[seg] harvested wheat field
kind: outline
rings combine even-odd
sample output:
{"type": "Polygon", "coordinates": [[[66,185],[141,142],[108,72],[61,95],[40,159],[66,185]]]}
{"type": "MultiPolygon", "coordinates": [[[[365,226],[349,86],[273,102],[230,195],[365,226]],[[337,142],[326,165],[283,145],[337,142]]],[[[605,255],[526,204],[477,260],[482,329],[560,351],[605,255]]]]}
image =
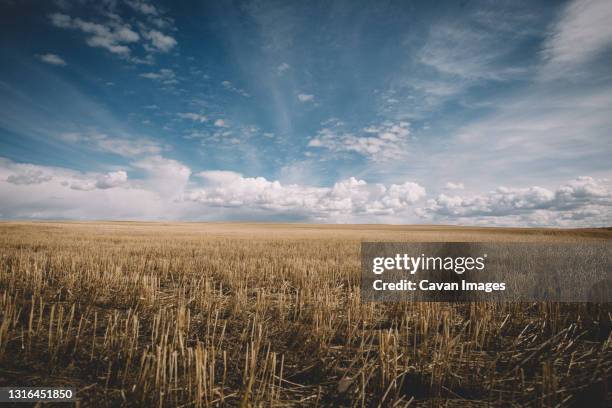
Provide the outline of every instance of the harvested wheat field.
{"type": "Polygon", "coordinates": [[[542,303],[361,303],[359,294],[360,242],[364,240],[407,241],[580,241],[612,239],[611,230],[484,229],[429,226],[225,224],[104,222],[34,223],[0,223],[0,385],[74,386],[81,406],[440,406],[609,406],[612,402],[612,358],[609,305],[542,303]]]}

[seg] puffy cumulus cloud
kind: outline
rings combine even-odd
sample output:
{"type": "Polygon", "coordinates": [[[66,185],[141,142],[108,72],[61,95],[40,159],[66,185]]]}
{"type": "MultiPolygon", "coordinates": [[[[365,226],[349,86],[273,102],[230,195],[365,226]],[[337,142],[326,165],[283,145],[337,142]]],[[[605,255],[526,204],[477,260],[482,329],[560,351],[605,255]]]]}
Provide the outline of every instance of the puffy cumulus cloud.
{"type": "Polygon", "coordinates": [[[113,20],[109,20],[107,24],[101,24],[82,20],[81,18],[73,18],[68,15],[60,13],[55,13],[50,15],[51,22],[54,26],[62,28],[78,30],[88,35],[85,42],[90,46],[104,48],[112,53],[126,56],[130,53],[130,49],[127,44],[138,42],[140,37],[129,25],[113,20]]]}
{"type": "Polygon", "coordinates": [[[176,201],[176,195],[183,192],[189,176],[189,169],[176,161],[157,156],[153,156],[131,164],[135,167],[140,166],[145,175],[138,179],[129,179],[126,171],[120,170],[105,173],[83,172],[64,168],[18,163],[0,157],[0,218],[8,219],[13,218],[124,219],[179,219],[189,212],[185,204],[176,201]]]}
{"type": "Polygon", "coordinates": [[[160,193],[163,197],[173,200],[184,191],[188,183],[191,173],[191,169],[177,160],[169,159],[163,157],[159,155],[155,155],[141,159],[133,163],[133,166],[144,170],[147,174],[147,178],[143,185],[148,189],[160,193]]]}
{"type": "Polygon", "coordinates": [[[401,208],[410,205],[424,197],[425,197],[426,193],[425,189],[417,183],[409,182],[401,184],[392,184],[387,191],[383,198],[383,202],[387,207],[401,208]]]}
{"type": "Polygon", "coordinates": [[[470,225],[549,226],[609,226],[612,222],[612,184],[610,180],[580,177],[552,189],[535,186],[526,188],[500,187],[486,194],[442,194],[427,201],[425,187],[410,181],[394,184],[370,183],[352,176],[327,187],[283,183],[261,177],[247,177],[237,172],[213,170],[196,173],[194,179],[190,168],[181,162],[158,155],[145,156],[131,162],[129,168],[138,170],[139,177],[132,179],[124,169],[104,173],[84,172],[63,168],[20,163],[0,158],[0,218],[147,219],[298,219],[325,222],[376,222],[409,223],[417,221],[470,225]]]}
{"type": "Polygon", "coordinates": [[[59,56],[55,54],[49,53],[45,54],[39,55],[36,56],[42,61],[48,64],[60,66],[65,66],[67,65],[65,61],[59,56]]]}
{"type": "Polygon", "coordinates": [[[401,216],[411,211],[413,204],[425,196],[425,190],[416,183],[393,184],[389,186],[368,183],[352,177],[338,182],[330,187],[318,187],[296,184],[287,185],[261,177],[247,177],[232,171],[206,171],[197,173],[195,179],[191,181],[191,169],[181,162],[154,154],[134,161],[129,164],[143,175],[139,178],[128,178],[127,171],[121,170],[104,173],[81,172],[68,169],[15,163],[5,159],[0,160],[0,218],[82,218],[99,219],[103,218],[162,219],[195,219],[225,217],[253,216],[273,218],[287,216],[329,222],[368,221],[377,216],[401,216]]]}
{"type": "Polygon", "coordinates": [[[19,185],[38,184],[52,180],[52,175],[47,174],[39,169],[34,169],[24,168],[14,174],[10,174],[5,180],[11,183],[19,185]]]}
{"type": "Polygon", "coordinates": [[[27,163],[19,163],[0,156],[0,182],[4,182],[18,186],[22,186],[37,185],[47,183],[51,181],[64,181],[79,173],[70,171],[66,169],[48,166],[44,166],[27,163]]]}
{"type": "Polygon", "coordinates": [[[117,171],[115,172],[111,172],[99,175],[92,178],[83,178],[70,183],[66,181],[62,182],[63,185],[69,185],[71,189],[75,190],[86,191],[97,189],[108,189],[118,187],[126,183],[128,179],[126,171],[117,171]]]}
{"type": "Polygon", "coordinates": [[[120,170],[115,172],[110,172],[99,177],[96,183],[96,187],[102,189],[107,189],[117,187],[127,182],[128,177],[125,171],[120,170]]]}
{"type": "Polygon", "coordinates": [[[55,167],[32,165],[34,164],[16,163],[7,159],[0,158],[0,180],[4,180],[8,183],[25,188],[42,185],[57,185],[63,187],[68,187],[73,190],[88,191],[96,189],[108,189],[118,187],[125,184],[128,179],[127,173],[122,170],[106,173],[86,173],[55,167]]]}
{"type": "Polygon", "coordinates": [[[336,153],[344,152],[355,153],[376,160],[385,160],[400,157],[405,153],[410,134],[409,123],[401,121],[397,123],[387,122],[377,126],[370,126],[363,129],[360,135],[344,131],[342,122],[336,121],[318,131],[317,135],[309,141],[308,146],[314,148],[323,148],[336,153]]]}
{"type": "Polygon", "coordinates": [[[463,222],[484,222],[507,225],[555,225],[566,226],[570,225],[583,226],[585,222],[589,225],[609,225],[612,221],[612,187],[608,181],[595,179],[591,177],[580,177],[552,190],[536,186],[527,188],[514,188],[500,187],[490,193],[465,196],[441,194],[436,198],[428,201],[427,207],[417,210],[424,217],[440,221],[463,222]]]}
{"type": "Polygon", "coordinates": [[[556,190],[555,196],[558,205],[568,206],[575,206],[581,203],[598,202],[600,201],[609,203],[612,196],[612,190],[609,185],[604,185],[601,180],[597,180],[591,177],[580,177],[571,181],[570,181],[556,190]]]}
{"type": "Polygon", "coordinates": [[[146,155],[157,154],[161,152],[161,146],[155,141],[145,138],[133,138],[111,137],[105,134],[99,133],[88,134],[72,133],[66,133],[60,136],[65,141],[72,143],[84,143],[89,145],[99,151],[112,153],[126,157],[132,157],[146,155]]]}
{"type": "Polygon", "coordinates": [[[207,206],[234,207],[268,211],[279,214],[299,215],[308,218],[333,222],[379,215],[394,215],[410,209],[411,205],[425,196],[425,189],[418,184],[409,182],[398,185],[394,184],[388,187],[381,184],[371,184],[353,177],[336,183],[331,187],[313,187],[294,184],[284,185],[277,181],[270,181],[262,177],[245,177],[239,173],[224,171],[205,171],[197,174],[204,180],[204,187],[191,189],[185,196],[185,200],[197,202],[207,206]]]}

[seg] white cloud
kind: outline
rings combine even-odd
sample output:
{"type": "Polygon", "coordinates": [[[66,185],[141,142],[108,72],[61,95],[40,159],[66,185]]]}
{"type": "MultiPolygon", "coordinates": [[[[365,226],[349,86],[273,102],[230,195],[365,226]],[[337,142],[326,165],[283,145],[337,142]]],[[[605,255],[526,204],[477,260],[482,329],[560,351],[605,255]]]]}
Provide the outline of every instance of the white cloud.
{"type": "Polygon", "coordinates": [[[52,180],[52,175],[37,168],[29,165],[22,165],[16,168],[15,173],[9,175],[6,179],[9,183],[20,185],[39,184],[52,180]]]}
{"type": "Polygon", "coordinates": [[[291,68],[291,67],[288,63],[284,62],[277,67],[277,73],[280,75],[291,68]]]}
{"type": "Polygon", "coordinates": [[[135,167],[140,168],[146,171],[149,179],[146,183],[146,187],[150,190],[158,192],[167,199],[175,199],[185,190],[191,174],[191,169],[179,161],[165,158],[159,155],[143,158],[131,164],[135,167]]]}
{"type": "Polygon", "coordinates": [[[102,189],[107,189],[117,187],[127,182],[128,178],[126,171],[119,170],[121,171],[110,172],[99,177],[96,183],[96,187],[102,189]]]}
{"type": "Polygon", "coordinates": [[[89,46],[103,48],[115,54],[126,56],[130,53],[130,49],[126,44],[138,42],[140,38],[138,34],[132,30],[130,26],[116,21],[110,20],[107,25],[85,21],[79,18],[73,18],[65,14],[55,13],[49,16],[52,24],[60,28],[75,29],[87,34],[86,42],[89,46]]]}
{"type": "Polygon", "coordinates": [[[324,148],[333,152],[353,152],[375,160],[399,157],[405,153],[406,145],[410,135],[409,123],[401,121],[396,123],[390,122],[385,122],[380,125],[372,126],[362,129],[362,135],[358,136],[352,133],[342,131],[342,123],[340,122],[333,124],[318,131],[317,136],[311,139],[308,144],[309,147],[320,148],[324,148]]]}
{"type": "Polygon", "coordinates": [[[477,178],[481,181],[494,182],[510,175],[519,177],[529,173],[531,179],[537,176],[559,181],[569,178],[576,174],[596,174],[604,169],[608,169],[609,158],[612,153],[609,135],[612,119],[609,113],[612,106],[612,95],[610,87],[602,86],[595,87],[583,86],[572,89],[554,86],[552,90],[535,87],[514,97],[505,99],[492,109],[492,113],[458,129],[449,142],[453,149],[447,152],[443,151],[434,152],[435,158],[432,162],[445,163],[445,178],[456,177],[469,181],[466,177],[474,177],[473,163],[477,163],[480,170],[477,178]],[[565,174],[559,173],[560,168],[565,174]]]}
{"type": "Polygon", "coordinates": [[[329,187],[316,187],[305,184],[286,184],[261,177],[247,177],[237,172],[212,170],[196,173],[198,182],[191,180],[191,169],[181,162],[158,155],[144,157],[131,163],[132,167],[142,170],[143,177],[131,180],[125,170],[118,170],[105,173],[81,172],[63,168],[17,163],[0,157],[0,217],[7,218],[162,219],[183,219],[214,218],[220,214],[226,217],[254,216],[289,217],[325,222],[386,222],[405,223],[414,222],[417,213],[423,221],[480,225],[508,225],[604,226],[612,223],[612,183],[608,180],[580,177],[565,183],[554,189],[540,187],[514,188],[500,187],[486,194],[464,195],[441,195],[420,205],[426,196],[425,188],[415,182],[392,184],[370,183],[354,177],[341,180],[329,187]]]}
{"type": "Polygon", "coordinates": [[[299,93],[297,96],[297,97],[300,102],[310,102],[314,101],[314,95],[310,94],[299,93]]]}
{"type": "Polygon", "coordinates": [[[127,172],[123,170],[112,171],[107,173],[81,172],[64,168],[21,164],[0,158],[0,205],[2,217],[93,218],[167,219],[180,218],[182,204],[177,201],[185,191],[191,172],[187,166],[175,160],[156,155],[145,157],[131,163],[131,166],[143,170],[143,178],[129,180],[127,172]]]}
{"type": "Polygon", "coordinates": [[[270,181],[262,177],[245,177],[238,173],[225,171],[205,171],[197,175],[205,181],[205,187],[192,190],[185,195],[185,200],[198,202],[209,206],[232,207],[246,207],[253,209],[270,211],[274,213],[299,215],[320,220],[337,221],[354,217],[392,215],[408,210],[410,206],[425,196],[425,189],[416,183],[409,182],[399,185],[394,184],[388,187],[381,184],[371,184],[353,177],[336,183],[331,187],[313,187],[294,184],[284,185],[277,181],[270,181]]]}
{"type": "Polygon", "coordinates": [[[105,137],[102,135],[95,141],[98,148],[102,150],[120,155],[129,157],[147,154],[153,154],[158,152],[161,150],[160,146],[156,143],[146,139],[138,139],[132,140],[126,139],[105,137]]]}
{"type": "Polygon", "coordinates": [[[125,184],[128,179],[127,173],[122,170],[106,173],[83,173],[61,168],[21,163],[16,163],[0,157],[0,180],[4,180],[8,183],[22,187],[57,184],[63,187],[69,186],[72,190],[78,190],[87,191],[97,189],[108,189],[118,187],[125,184]]]}
{"type": "Polygon", "coordinates": [[[69,185],[72,190],[87,191],[98,189],[104,189],[102,190],[118,187],[126,183],[128,179],[127,173],[124,171],[118,171],[114,172],[111,172],[94,177],[77,179],[71,183],[65,181],[64,184],[69,185]]]}
{"type": "Polygon", "coordinates": [[[227,127],[225,120],[221,119],[217,119],[216,121],[215,119],[214,125],[217,127],[227,127]]]}
{"type": "Polygon", "coordinates": [[[200,114],[189,112],[185,113],[179,113],[176,115],[183,119],[188,119],[197,122],[203,123],[207,121],[208,120],[206,116],[200,114]]]}
{"type": "Polygon", "coordinates": [[[409,205],[425,197],[426,193],[424,188],[416,183],[411,182],[407,182],[402,184],[392,184],[388,189],[383,199],[383,203],[387,204],[388,207],[399,208],[409,205]]]}
{"type": "Polygon", "coordinates": [[[223,185],[234,181],[243,177],[240,173],[231,171],[215,170],[211,170],[209,171],[203,171],[196,174],[196,175],[204,180],[209,183],[216,185],[223,185]]]}
{"type": "Polygon", "coordinates": [[[177,41],[172,37],[164,34],[157,30],[151,30],[145,33],[145,37],[150,40],[155,50],[162,52],[168,52],[177,45],[177,41]]]}
{"type": "Polygon", "coordinates": [[[446,182],[445,189],[452,190],[462,190],[465,188],[463,183],[446,182]]]}
{"type": "Polygon", "coordinates": [[[158,11],[155,6],[144,1],[138,0],[125,0],[125,3],[133,9],[146,15],[154,16],[158,14],[158,11]]]}
{"type": "Polygon", "coordinates": [[[45,54],[39,55],[36,56],[42,61],[49,64],[54,65],[61,66],[65,66],[67,65],[65,61],[62,58],[55,54],[49,53],[45,54]]]}
{"type": "Polygon", "coordinates": [[[190,181],[192,170],[181,162],[156,155],[142,158],[131,163],[132,167],[144,170],[143,178],[129,180],[126,172],[122,170],[105,173],[85,173],[67,169],[16,163],[0,158],[0,206],[3,217],[90,218],[175,219],[206,216],[223,212],[277,216],[287,215],[328,222],[369,221],[371,217],[404,216],[411,213],[414,204],[425,196],[424,188],[413,182],[392,185],[372,184],[352,177],[338,182],[330,187],[315,187],[297,184],[284,184],[261,177],[247,177],[232,171],[206,171],[196,174],[199,186],[190,181]]]}
{"type": "Polygon", "coordinates": [[[116,14],[114,10],[107,10],[97,16],[96,22],[88,21],[61,13],[54,13],[49,16],[51,22],[54,26],[67,29],[77,30],[85,34],[85,41],[89,46],[103,48],[134,63],[150,65],[154,63],[152,52],[158,52],[167,53],[177,45],[176,39],[158,30],[173,27],[173,19],[161,16],[155,6],[143,1],[126,1],[127,5],[145,16],[131,19],[139,27],[140,34],[133,30],[130,24],[125,23],[121,16],[116,14]],[[149,54],[142,56],[131,56],[132,50],[131,45],[140,42],[141,37],[147,41],[140,43],[149,54]]]}
{"type": "Polygon", "coordinates": [[[566,6],[560,18],[552,28],[545,43],[543,51],[544,58],[547,63],[545,70],[547,74],[555,76],[579,65],[584,64],[612,45],[612,3],[608,0],[574,0],[566,6]]]}
{"type": "Polygon", "coordinates": [[[221,85],[226,89],[241,95],[245,97],[250,97],[250,94],[248,93],[244,90],[240,88],[235,87],[230,81],[226,80],[225,80],[221,82],[221,85]]]}
{"type": "Polygon", "coordinates": [[[85,143],[100,151],[112,153],[126,157],[131,157],[154,154],[158,154],[162,149],[158,143],[149,139],[143,138],[135,138],[131,139],[118,137],[111,137],[105,134],[99,133],[88,134],[72,133],[67,133],[60,136],[65,141],[75,143],[85,143]]]}
{"type": "MultiPolygon", "coordinates": [[[[505,33],[494,27],[485,27],[481,24],[465,25],[446,22],[432,27],[423,48],[416,55],[419,62],[432,68],[441,74],[469,81],[476,80],[504,80],[526,73],[519,67],[509,65],[507,61],[503,61],[503,57],[513,50],[516,41],[508,42],[505,47],[499,47],[499,42],[504,40],[505,33]]],[[[427,88],[448,93],[448,90],[440,87],[444,82],[436,81],[427,88]]],[[[450,86],[457,86],[456,82],[450,86]]],[[[517,36],[514,31],[512,35],[517,36]]]]}
{"type": "Polygon", "coordinates": [[[178,81],[174,72],[172,69],[163,68],[156,72],[149,72],[140,74],[141,77],[149,79],[158,81],[166,85],[173,85],[179,82],[178,81]]]}
{"type": "Polygon", "coordinates": [[[438,221],[471,222],[468,220],[487,220],[497,224],[513,225],[577,225],[573,221],[579,220],[597,225],[605,225],[612,222],[612,187],[608,181],[595,179],[591,177],[580,177],[564,184],[553,190],[535,186],[527,188],[514,188],[500,187],[486,194],[478,194],[470,196],[450,196],[442,193],[436,198],[428,201],[428,205],[421,211],[422,215],[429,216],[438,221]]]}
{"type": "Polygon", "coordinates": [[[72,18],[69,16],[65,14],[59,13],[55,13],[49,16],[51,20],[52,24],[56,26],[56,27],[65,28],[73,28],[72,18]]]}
{"type": "Polygon", "coordinates": [[[176,219],[186,212],[185,205],[173,201],[173,197],[165,194],[164,183],[173,185],[184,180],[166,175],[172,170],[166,164],[153,161],[148,165],[143,179],[128,180],[127,173],[121,170],[104,173],[81,172],[65,168],[16,163],[7,159],[0,158],[0,218],[8,219],[13,218],[120,219],[176,219]]]}

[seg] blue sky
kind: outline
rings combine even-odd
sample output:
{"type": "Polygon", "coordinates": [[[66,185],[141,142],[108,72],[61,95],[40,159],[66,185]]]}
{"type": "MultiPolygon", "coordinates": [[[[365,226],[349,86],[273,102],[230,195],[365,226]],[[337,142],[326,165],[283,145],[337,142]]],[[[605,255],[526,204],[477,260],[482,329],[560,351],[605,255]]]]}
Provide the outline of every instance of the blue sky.
{"type": "Polygon", "coordinates": [[[67,1],[0,1],[0,218],[244,220],[334,222],[434,223],[481,225],[610,226],[612,219],[612,73],[612,4],[604,0],[522,2],[462,1],[439,2],[279,1],[231,2],[67,1]]]}

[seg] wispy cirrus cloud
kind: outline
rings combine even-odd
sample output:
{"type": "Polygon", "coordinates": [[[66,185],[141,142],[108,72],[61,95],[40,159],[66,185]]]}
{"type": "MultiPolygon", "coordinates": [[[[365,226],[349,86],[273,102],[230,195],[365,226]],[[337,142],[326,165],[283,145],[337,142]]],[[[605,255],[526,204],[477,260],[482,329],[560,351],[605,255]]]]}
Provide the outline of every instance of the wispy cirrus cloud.
{"type": "Polygon", "coordinates": [[[41,61],[46,63],[48,64],[60,66],[65,66],[67,65],[65,61],[59,56],[55,54],[50,53],[46,53],[46,54],[37,55],[37,56],[41,61]]]}
{"type": "MultiPolygon", "coordinates": [[[[605,25],[612,8],[605,1],[585,0],[534,3],[448,2],[443,9],[424,3],[391,2],[383,7],[365,4],[355,9],[327,3],[305,4],[246,1],[240,13],[204,2],[185,14],[186,6],[146,0],[86,1],[39,7],[54,35],[32,44],[11,43],[16,36],[7,36],[7,58],[0,83],[0,143],[8,157],[64,166],[13,169],[0,178],[1,196],[17,194],[16,202],[2,196],[2,214],[93,215],[140,216],[133,205],[116,201],[110,195],[142,203],[144,217],[211,218],[219,217],[374,222],[450,222],[528,225],[557,225],[556,217],[568,225],[604,225],[611,210],[604,198],[590,194],[575,208],[562,208],[557,191],[583,173],[602,186],[611,177],[612,81],[606,69],[611,57],[610,29],[605,25]],[[417,184],[431,194],[414,201],[409,195],[418,191],[417,184]],[[202,168],[232,171],[194,177],[202,168]],[[61,197],[64,203],[56,208],[48,197],[61,197]],[[127,62],[149,64],[145,67],[126,66],[127,62]],[[223,176],[224,181],[215,185],[213,178],[223,176]],[[342,118],[323,122],[327,115],[342,118]]],[[[20,14],[29,31],[41,21],[20,14]]],[[[0,7],[16,15],[28,7],[0,7]]]]}
{"type": "Polygon", "coordinates": [[[577,74],[576,70],[579,66],[588,62],[612,46],[612,9],[608,0],[575,0],[566,5],[559,19],[553,24],[543,47],[542,54],[545,62],[544,75],[555,77],[572,73],[577,74]]]}
{"type": "Polygon", "coordinates": [[[500,59],[510,51],[506,48],[496,46],[499,39],[488,30],[479,30],[473,27],[460,26],[448,24],[434,26],[430,32],[427,42],[418,54],[419,62],[435,69],[440,73],[457,77],[467,80],[502,80],[526,71],[501,63],[500,59]]]}
{"type": "Polygon", "coordinates": [[[145,155],[158,154],[163,150],[158,142],[145,138],[135,138],[113,137],[107,135],[103,133],[64,133],[59,137],[63,140],[72,143],[80,143],[102,152],[112,153],[126,157],[133,157],[145,155]]]}
{"type": "MultiPolygon", "coordinates": [[[[612,8],[606,2],[577,0],[566,4],[543,33],[544,39],[536,49],[536,57],[530,70],[531,76],[519,87],[519,91],[488,98],[485,104],[474,109],[485,111],[454,127],[446,141],[452,148],[446,151],[433,144],[427,153],[431,163],[445,163],[445,169],[439,169],[439,177],[475,177],[472,169],[475,165],[481,172],[477,176],[483,186],[492,187],[499,179],[511,174],[522,183],[537,177],[550,182],[557,182],[586,173],[606,177],[609,172],[609,157],[612,153],[612,145],[608,136],[612,121],[608,112],[612,109],[611,84],[602,77],[600,65],[593,63],[594,59],[604,54],[608,43],[612,45],[612,36],[607,28],[597,29],[603,22],[598,18],[611,12],[612,8]]],[[[463,89],[460,94],[469,99],[470,93],[463,89]]]]}
{"type": "Polygon", "coordinates": [[[221,82],[221,84],[225,89],[245,97],[250,97],[251,95],[243,89],[235,86],[234,85],[231,81],[225,80],[221,82]]]}

